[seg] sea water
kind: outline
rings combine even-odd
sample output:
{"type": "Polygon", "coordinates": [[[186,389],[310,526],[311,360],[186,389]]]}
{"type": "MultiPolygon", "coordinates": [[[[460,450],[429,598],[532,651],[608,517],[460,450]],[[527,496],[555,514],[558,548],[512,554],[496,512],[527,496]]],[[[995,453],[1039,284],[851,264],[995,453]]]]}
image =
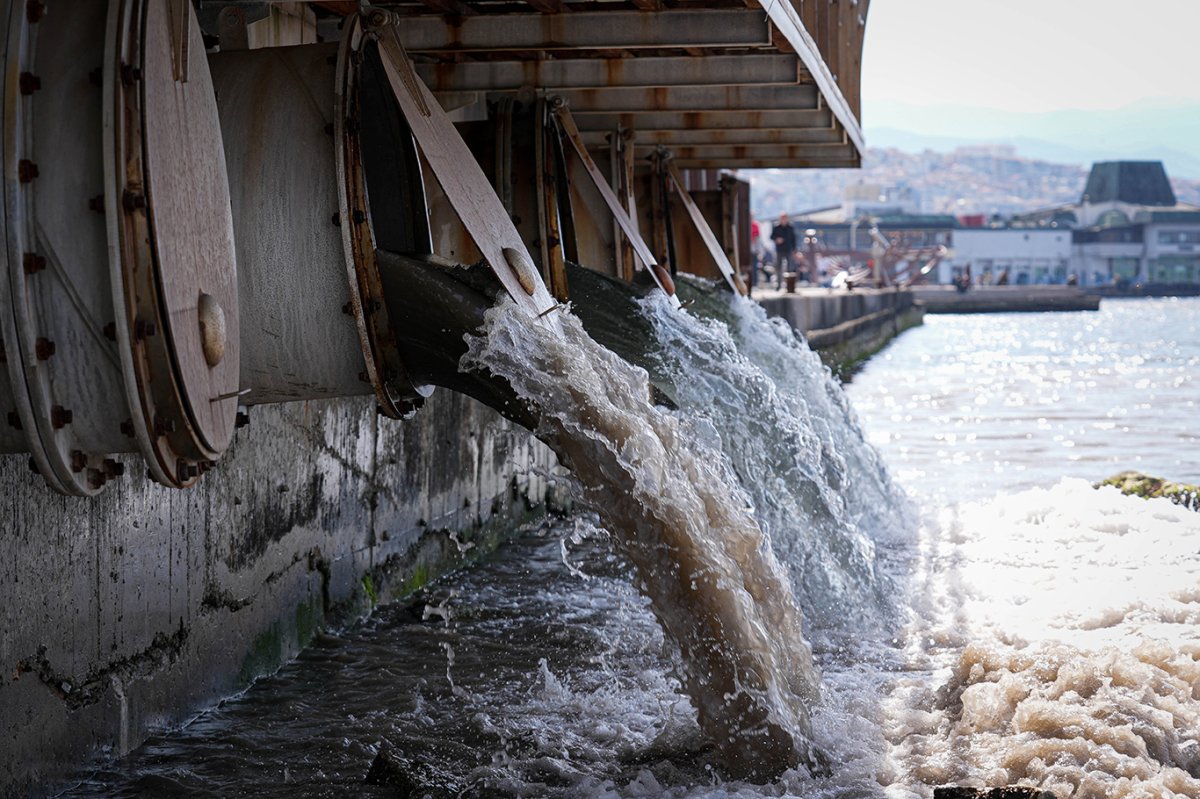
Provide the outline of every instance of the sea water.
{"type": "Polygon", "coordinates": [[[372,759],[384,748],[432,765],[433,782],[477,796],[929,796],[936,785],[1040,785],[1060,796],[1200,797],[1200,515],[1159,500],[1147,501],[1090,486],[1106,471],[1150,463],[1178,469],[1163,476],[1192,479],[1194,425],[1178,417],[1195,403],[1195,303],[1107,302],[1099,315],[931,318],[926,329],[907,334],[856,377],[847,401],[805,347],[747,303],[736,300],[717,322],[674,321],[650,301],[641,311],[669,338],[694,368],[720,351],[731,366],[679,377],[676,393],[693,435],[724,455],[745,487],[746,507],[770,534],[799,604],[814,608],[846,607],[846,615],[816,612],[805,622],[822,675],[820,697],[811,707],[812,738],[829,769],[794,768],[763,784],[726,776],[679,678],[687,671],[645,597],[632,585],[630,563],[595,516],[533,531],[481,568],[434,587],[415,607],[385,609],[364,626],[322,639],[296,663],[181,731],[156,738],[130,759],[78,788],[78,795],[142,795],[148,787],[199,795],[389,795],[361,782],[372,759]],[[800,442],[805,463],[794,465],[794,520],[750,477],[756,452],[776,460],[775,441],[800,442]],[[773,414],[759,399],[727,414],[711,400],[751,389],[802,421],[792,431],[744,422],[734,434],[728,425],[773,414]],[[916,510],[914,520],[874,451],[866,437],[894,464],[916,510]],[[847,534],[844,544],[803,540],[809,529],[847,534]],[[797,562],[793,552],[810,544],[819,551],[820,568],[797,562]],[[1128,342],[1130,329],[1165,346],[1141,351],[1128,342]],[[966,340],[991,341],[990,357],[980,361],[966,340]],[[1164,415],[1158,429],[1121,422],[1164,415]],[[1090,405],[1067,390],[1095,388],[1090,405]],[[882,623],[862,623],[874,606],[882,623]]]}

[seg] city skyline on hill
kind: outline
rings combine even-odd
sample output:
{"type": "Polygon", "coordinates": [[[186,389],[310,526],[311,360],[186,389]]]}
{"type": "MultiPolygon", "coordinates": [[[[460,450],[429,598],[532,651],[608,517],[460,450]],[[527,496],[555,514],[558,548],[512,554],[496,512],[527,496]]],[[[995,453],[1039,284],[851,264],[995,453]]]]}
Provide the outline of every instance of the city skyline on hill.
{"type": "MultiPolygon", "coordinates": [[[[743,170],[742,175],[752,181],[751,201],[754,217],[772,219],[784,212],[795,214],[841,204],[847,187],[856,184],[909,188],[917,196],[914,211],[933,214],[1008,216],[1080,200],[1091,164],[1066,164],[1024,157],[1010,145],[963,146],[948,152],[929,150],[913,153],[894,148],[868,148],[862,169],[772,170],[743,170]]],[[[1179,203],[1200,204],[1200,181],[1177,177],[1167,170],[1179,203]]]]}

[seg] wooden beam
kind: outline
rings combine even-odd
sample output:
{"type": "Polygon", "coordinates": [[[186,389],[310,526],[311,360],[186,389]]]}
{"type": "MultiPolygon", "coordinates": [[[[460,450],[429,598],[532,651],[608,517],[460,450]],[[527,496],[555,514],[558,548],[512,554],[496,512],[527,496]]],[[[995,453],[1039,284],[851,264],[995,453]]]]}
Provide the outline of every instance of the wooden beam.
{"type": "MultiPolygon", "coordinates": [[[[841,90],[810,31],[806,29],[797,10],[791,3],[777,0],[756,0],[773,23],[785,37],[797,55],[804,63],[829,107],[847,132],[850,140],[859,151],[859,161],[865,146],[861,125],[846,97],[841,90]]],[[[858,84],[859,76],[855,75],[850,77],[854,85],[858,84]]],[[[806,8],[814,4],[806,3],[806,8]]]]}
{"type": "MultiPolygon", "coordinates": [[[[839,128],[741,128],[737,129],[653,130],[640,130],[637,135],[638,147],[652,148],[660,145],[670,147],[681,146],[803,144],[813,147],[841,147],[845,142],[844,132],[839,128]]],[[[611,133],[601,130],[591,130],[582,133],[583,140],[591,148],[603,147],[611,133]]]]}
{"type": "Polygon", "coordinates": [[[564,59],[479,61],[444,64],[420,64],[417,71],[433,92],[516,90],[526,86],[549,89],[567,89],[674,86],[734,86],[764,84],[794,84],[806,81],[807,73],[794,55],[763,54],[695,57],[568,58],[564,59]]]}
{"type": "Polygon", "coordinates": [[[406,17],[402,27],[403,40],[410,53],[545,51],[705,47],[771,47],[768,25],[761,11],[737,9],[718,10],[666,11],[650,14],[633,11],[595,11],[564,14],[502,14],[477,16],[463,19],[460,25],[450,26],[436,17],[406,17]]]}
{"type": "Polygon", "coordinates": [[[461,0],[419,0],[425,6],[443,15],[462,17],[468,17],[477,15],[478,13],[474,8],[461,0]]]}
{"type": "Polygon", "coordinates": [[[582,131],[610,130],[620,125],[639,131],[639,139],[643,131],[733,130],[756,129],[831,128],[835,123],[829,109],[810,110],[785,110],[684,112],[594,113],[578,114],[576,121],[582,131]]]}
{"type": "Polygon", "coordinates": [[[817,110],[817,88],[809,85],[751,85],[702,87],[680,86],[658,87],[621,87],[602,89],[567,90],[556,93],[566,101],[573,114],[640,112],[698,112],[723,111],[740,112],[776,110],[817,110]]]}

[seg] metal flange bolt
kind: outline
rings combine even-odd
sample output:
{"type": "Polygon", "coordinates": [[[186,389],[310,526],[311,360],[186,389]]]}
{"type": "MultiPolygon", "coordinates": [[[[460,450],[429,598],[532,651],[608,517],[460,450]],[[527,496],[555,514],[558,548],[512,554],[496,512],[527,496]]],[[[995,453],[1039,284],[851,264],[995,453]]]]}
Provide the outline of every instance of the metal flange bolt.
{"type": "Polygon", "coordinates": [[[23,267],[26,274],[32,275],[44,270],[46,267],[46,259],[42,256],[32,253],[25,253],[23,257],[23,267]]]}
{"type": "Polygon", "coordinates": [[[72,423],[73,419],[73,412],[59,405],[53,405],[51,408],[51,424],[54,429],[60,429],[72,423]]]}

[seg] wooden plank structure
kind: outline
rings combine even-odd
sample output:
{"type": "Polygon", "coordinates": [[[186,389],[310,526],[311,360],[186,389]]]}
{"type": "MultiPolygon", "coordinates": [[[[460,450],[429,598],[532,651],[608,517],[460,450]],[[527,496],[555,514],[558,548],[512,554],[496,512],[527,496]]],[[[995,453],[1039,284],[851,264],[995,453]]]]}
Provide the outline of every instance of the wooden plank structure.
{"type": "MultiPolygon", "coordinates": [[[[868,0],[526,0],[376,0],[370,7],[391,10],[404,18],[400,36],[421,78],[448,110],[506,93],[517,96],[556,95],[565,101],[590,149],[608,149],[607,136],[618,127],[635,132],[634,147],[639,159],[663,145],[674,148],[673,163],[679,168],[860,167],[863,141],[859,119],[861,55],[868,0]]],[[[355,2],[313,2],[321,26],[359,9],[355,2]]]]}

